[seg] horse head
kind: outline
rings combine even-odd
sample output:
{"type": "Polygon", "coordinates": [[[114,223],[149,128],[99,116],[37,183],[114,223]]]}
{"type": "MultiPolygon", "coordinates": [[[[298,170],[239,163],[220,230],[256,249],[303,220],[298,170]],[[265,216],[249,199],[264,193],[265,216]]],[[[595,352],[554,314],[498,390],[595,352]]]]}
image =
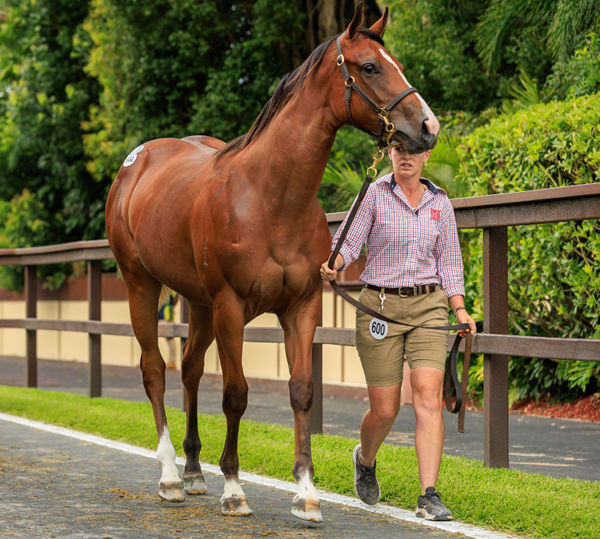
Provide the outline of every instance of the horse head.
{"type": "MultiPolygon", "coordinates": [[[[402,144],[409,153],[419,153],[432,149],[436,144],[440,126],[434,114],[415,88],[410,85],[403,72],[403,67],[384,46],[382,38],[387,24],[388,14],[387,6],[382,17],[369,28],[362,27],[364,17],[362,4],[358,5],[352,20],[344,32],[336,38],[337,55],[336,62],[343,76],[345,86],[344,99],[345,113],[350,123],[376,137],[380,145],[393,145],[402,144]]],[[[336,116],[343,117],[344,113],[338,109],[336,116]]]]}

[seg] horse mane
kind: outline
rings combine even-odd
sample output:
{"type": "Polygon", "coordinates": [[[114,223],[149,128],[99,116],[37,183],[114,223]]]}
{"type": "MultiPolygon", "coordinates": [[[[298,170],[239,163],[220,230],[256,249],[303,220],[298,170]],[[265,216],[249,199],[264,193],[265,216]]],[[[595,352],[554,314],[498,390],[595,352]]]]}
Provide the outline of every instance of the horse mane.
{"type": "MultiPolygon", "coordinates": [[[[330,45],[338,37],[336,35],[315,48],[304,62],[291,73],[284,75],[270,98],[265,105],[247,133],[233,139],[214,155],[217,159],[232,151],[238,152],[247,146],[259,135],[302,85],[307,76],[319,67],[330,45]]],[[[382,38],[376,33],[367,28],[361,28],[357,31],[366,37],[384,45],[382,38]]]]}

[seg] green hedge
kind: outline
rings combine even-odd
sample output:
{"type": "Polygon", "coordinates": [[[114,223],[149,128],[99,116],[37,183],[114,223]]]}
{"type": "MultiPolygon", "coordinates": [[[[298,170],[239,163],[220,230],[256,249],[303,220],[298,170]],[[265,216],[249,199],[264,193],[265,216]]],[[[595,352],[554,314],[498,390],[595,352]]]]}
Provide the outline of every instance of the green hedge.
{"type": "MultiPolygon", "coordinates": [[[[468,183],[471,195],[504,193],[596,182],[600,181],[600,93],[566,101],[537,105],[508,116],[501,116],[464,138],[459,148],[460,168],[457,180],[468,183]]],[[[600,222],[596,220],[580,221],[509,228],[509,330],[510,334],[580,338],[600,338],[600,222]]],[[[511,400],[548,395],[559,398],[570,398],[599,391],[597,376],[600,371],[600,363],[513,358],[510,364],[511,400]]],[[[468,301],[478,319],[482,317],[482,300],[481,231],[465,231],[462,235],[468,301]]],[[[472,389],[476,395],[481,389],[482,361],[480,357],[474,368],[472,389]]]]}

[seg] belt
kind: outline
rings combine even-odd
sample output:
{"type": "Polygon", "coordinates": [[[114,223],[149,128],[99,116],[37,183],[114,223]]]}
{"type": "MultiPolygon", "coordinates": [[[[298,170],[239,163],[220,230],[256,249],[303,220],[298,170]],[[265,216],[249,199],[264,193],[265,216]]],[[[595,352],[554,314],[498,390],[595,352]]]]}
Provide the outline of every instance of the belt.
{"type": "Polygon", "coordinates": [[[381,292],[382,291],[386,294],[398,295],[401,297],[410,297],[424,294],[436,291],[437,285],[433,284],[421,285],[417,285],[413,287],[409,287],[391,288],[376,286],[377,285],[366,284],[365,287],[372,290],[381,292]]]}

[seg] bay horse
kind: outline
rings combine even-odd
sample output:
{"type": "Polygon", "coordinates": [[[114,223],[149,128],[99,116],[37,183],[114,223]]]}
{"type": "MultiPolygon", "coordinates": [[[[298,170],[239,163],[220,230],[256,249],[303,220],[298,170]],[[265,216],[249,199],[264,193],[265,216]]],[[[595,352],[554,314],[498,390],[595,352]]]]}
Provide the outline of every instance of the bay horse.
{"type": "Polygon", "coordinates": [[[222,407],[227,420],[226,437],[220,463],[225,480],[220,510],[227,515],[249,515],[251,511],[239,481],[238,440],[239,423],[247,405],[247,383],[241,366],[244,325],[263,312],[275,312],[283,328],[286,354],[290,372],[289,389],[294,418],[295,446],[293,473],[299,489],[292,502],[292,513],[303,520],[321,521],[320,501],[313,480],[309,420],[313,393],[311,348],[321,304],[322,284],[318,269],[330,252],[331,234],[316,195],[338,128],[349,122],[372,133],[381,128],[381,115],[372,109],[392,100],[389,113],[383,113],[390,138],[422,152],[434,146],[440,126],[432,112],[404,77],[403,68],[384,47],[382,37],[387,22],[388,10],[371,28],[362,27],[363,11],[360,5],[344,32],[317,47],[300,67],[284,77],[247,134],[227,143],[208,136],[156,139],[139,146],[126,158],[111,187],[106,206],[106,223],[109,242],[127,287],[132,327],[142,350],[140,363],[145,390],[153,409],[158,439],[157,458],[162,466],[158,496],[167,501],[182,501],[186,494],[201,494],[207,492],[199,460],[201,446],[197,422],[198,389],[208,345],[216,338],[223,379],[222,407]],[[183,446],[186,459],[182,479],[178,473],[164,409],[165,364],[159,351],[157,332],[157,309],[162,287],[169,287],[189,300],[189,334],[181,364],[187,419],[183,446]],[[361,97],[349,100],[354,89],[361,97]]]}

